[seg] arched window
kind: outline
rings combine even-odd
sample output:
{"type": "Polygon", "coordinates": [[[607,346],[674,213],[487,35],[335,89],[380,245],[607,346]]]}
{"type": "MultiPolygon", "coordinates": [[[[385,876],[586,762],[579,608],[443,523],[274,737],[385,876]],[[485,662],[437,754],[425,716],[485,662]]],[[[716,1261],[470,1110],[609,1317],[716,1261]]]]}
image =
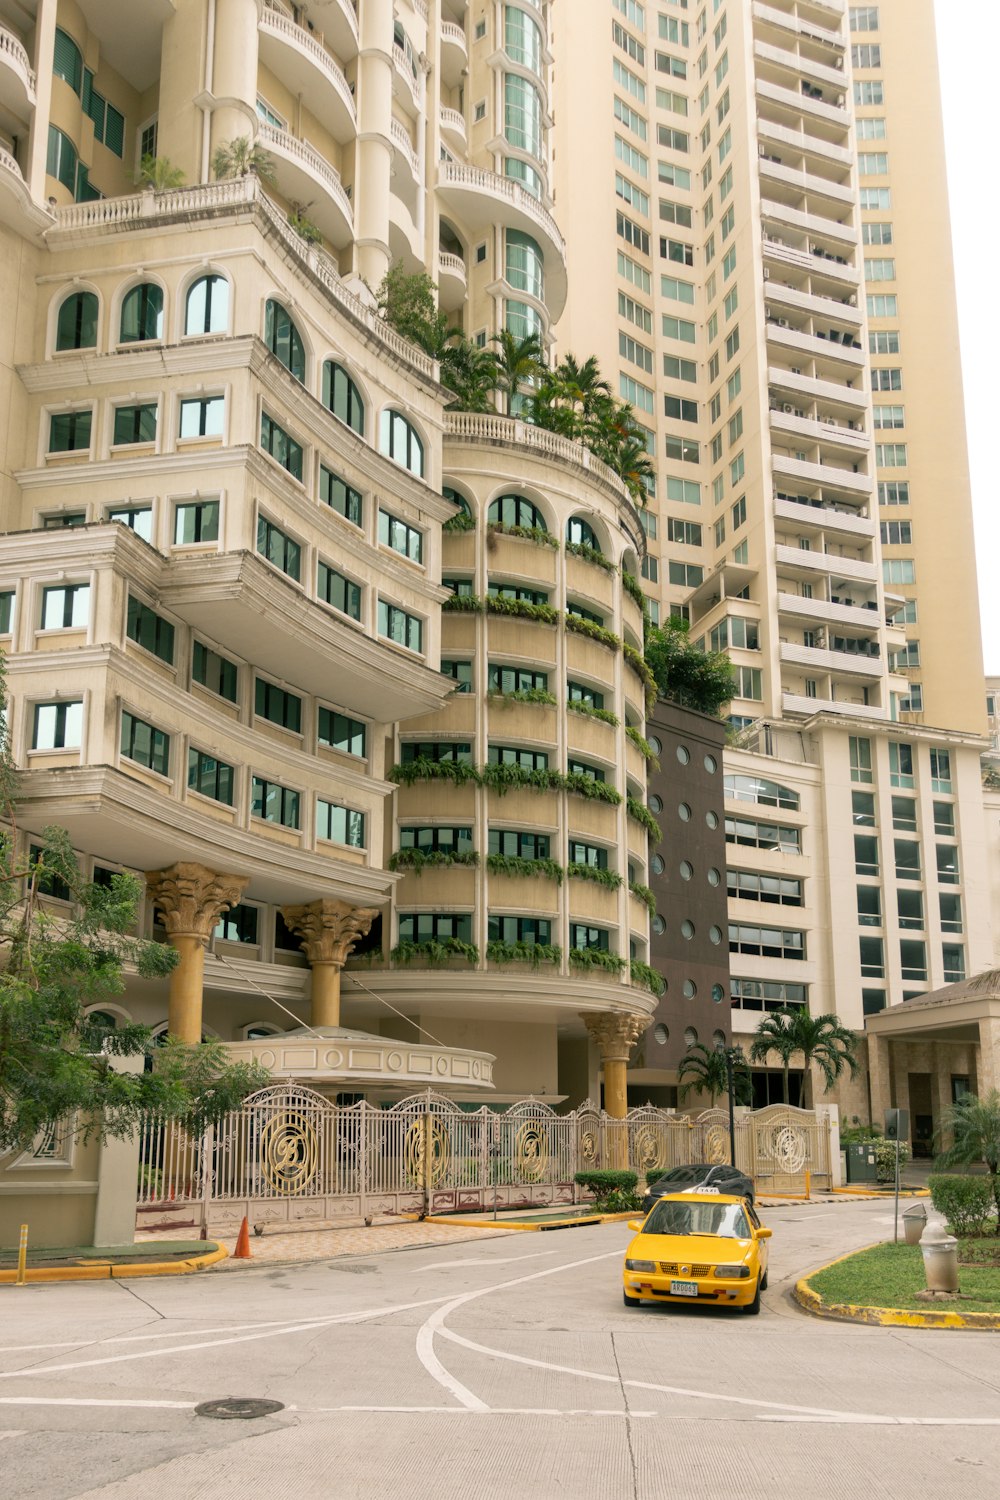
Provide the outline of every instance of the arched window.
{"type": "Polygon", "coordinates": [[[571,517],[567,524],[566,539],[573,546],[584,546],[600,554],[601,549],[598,539],[592,527],[586,521],[579,517],[571,517]]]}
{"type": "Polygon", "coordinates": [[[57,321],[56,350],[69,350],[95,347],[97,342],[98,298],[93,292],[76,292],[69,295],[59,307],[57,321]]]}
{"type": "Polygon", "coordinates": [[[333,414],[360,435],[364,436],[365,406],[357,387],[345,369],[334,361],[329,360],[324,363],[323,378],[323,402],[333,414]]]}
{"type": "Polygon", "coordinates": [[[419,477],[424,475],[424,457],[423,444],[417,432],[402,414],[393,410],[387,409],[382,412],[380,432],[380,449],[383,454],[419,477]]]}
{"type": "Polygon", "coordinates": [[[184,330],[186,337],[213,333],[224,333],[228,330],[230,293],[229,284],[225,277],[215,274],[209,274],[198,279],[189,289],[186,302],[184,330]]]}
{"type": "Polygon", "coordinates": [[[120,342],[138,342],[162,339],[164,298],[162,289],[154,283],[142,283],[129,290],[122,304],[120,328],[120,342]]]}
{"type": "Polygon", "coordinates": [[[469,502],[462,493],[450,486],[442,485],[442,496],[456,506],[459,513],[472,518],[472,511],[469,502]]]}
{"type": "Polygon", "coordinates": [[[269,349],[297,380],[305,382],[305,350],[301,336],[285,307],[273,300],[268,300],[265,312],[265,342],[269,349]]]}
{"type": "Polygon", "coordinates": [[[507,494],[499,497],[491,502],[488,513],[488,524],[523,527],[547,531],[547,526],[540,510],[528,498],[515,494],[507,494]]]}

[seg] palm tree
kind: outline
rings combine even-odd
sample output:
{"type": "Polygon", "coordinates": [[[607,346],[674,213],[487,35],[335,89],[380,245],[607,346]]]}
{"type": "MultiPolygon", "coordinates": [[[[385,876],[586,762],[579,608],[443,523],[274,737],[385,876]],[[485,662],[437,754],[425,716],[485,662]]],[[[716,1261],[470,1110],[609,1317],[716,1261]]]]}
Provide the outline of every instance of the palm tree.
{"type": "Polygon", "coordinates": [[[950,1135],[954,1143],[938,1155],[936,1164],[944,1168],[981,1162],[987,1166],[997,1213],[996,1233],[1000,1236],[1000,1091],[993,1089],[983,1099],[969,1093],[958,1099],[945,1113],[935,1137],[939,1141],[950,1135]]]}
{"type": "Polygon", "coordinates": [[[216,178],[222,180],[244,177],[253,172],[264,183],[273,186],[275,182],[275,169],[273,159],[265,150],[248,136],[241,136],[218,145],[213,156],[212,163],[216,178]]]}
{"type": "MultiPolygon", "coordinates": [[[[728,1094],[728,1076],[725,1052],[696,1043],[686,1052],[678,1068],[678,1080],[682,1085],[679,1092],[679,1099],[682,1104],[692,1090],[710,1094],[712,1108],[720,1094],[728,1094]],[[683,1082],[689,1076],[691,1083],[683,1082]]],[[[751,1103],[752,1087],[750,1070],[746,1060],[734,1058],[733,1070],[735,1103],[746,1104],[751,1103]]]]}
{"type": "Polygon", "coordinates": [[[510,415],[513,400],[523,385],[538,375],[542,368],[543,347],[539,335],[532,333],[521,337],[505,329],[493,335],[491,341],[497,345],[497,389],[503,394],[505,415],[510,415]]]}
{"type": "Polygon", "coordinates": [[[450,404],[454,409],[470,412],[485,413],[495,409],[494,399],[498,379],[496,354],[478,346],[460,334],[443,348],[439,356],[441,383],[455,394],[456,400],[450,404]]]}
{"type": "Polygon", "coordinates": [[[803,1055],[804,1073],[800,1103],[804,1108],[806,1082],[811,1064],[815,1064],[823,1075],[826,1091],[830,1090],[845,1068],[855,1077],[858,1070],[856,1053],[857,1041],[855,1034],[841,1024],[834,1013],[813,1017],[804,1006],[785,1006],[765,1017],[759,1024],[752,1042],[750,1055],[753,1061],[765,1061],[770,1053],[777,1053],[783,1070],[783,1102],[789,1104],[789,1069],[792,1056],[799,1052],[803,1055]]]}
{"type": "Polygon", "coordinates": [[[135,179],[141,186],[151,188],[155,191],[173,190],[182,187],[185,182],[185,174],[181,168],[176,166],[167,157],[158,157],[146,152],[141,159],[140,167],[135,179]]]}

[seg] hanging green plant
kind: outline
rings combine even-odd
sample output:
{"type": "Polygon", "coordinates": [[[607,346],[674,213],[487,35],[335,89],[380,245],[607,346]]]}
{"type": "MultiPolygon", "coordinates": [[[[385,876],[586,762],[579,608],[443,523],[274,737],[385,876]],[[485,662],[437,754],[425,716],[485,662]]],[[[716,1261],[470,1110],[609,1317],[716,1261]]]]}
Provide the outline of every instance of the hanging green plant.
{"type": "Polygon", "coordinates": [[[588,880],[602,885],[610,889],[619,889],[623,882],[621,874],[585,863],[579,862],[570,862],[567,866],[566,873],[570,878],[588,880]]]}
{"type": "Polygon", "coordinates": [[[485,601],[486,612],[491,614],[523,618],[542,623],[554,625],[558,623],[560,618],[559,611],[547,603],[535,603],[491,595],[485,601]]]}
{"type": "Polygon", "coordinates": [[[556,860],[549,858],[534,859],[497,853],[487,855],[486,866],[490,873],[515,877],[539,877],[551,879],[561,884],[563,879],[563,868],[556,860]]]}
{"type": "Polygon", "coordinates": [[[656,901],[650,888],[638,882],[629,882],[629,891],[646,906],[651,917],[656,915],[656,901]]]}
{"type": "Polygon", "coordinates": [[[558,771],[545,768],[530,768],[505,763],[495,765],[490,763],[482,767],[479,774],[480,783],[496,792],[501,797],[509,790],[519,788],[527,788],[540,791],[561,789],[564,777],[558,771]]]}
{"type": "Polygon", "coordinates": [[[602,969],[609,972],[619,974],[623,972],[625,968],[626,960],[621,956],[602,949],[594,948],[579,949],[571,948],[569,952],[569,960],[571,965],[581,968],[602,969]]]}
{"type": "Polygon", "coordinates": [[[565,625],[567,630],[586,636],[592,639],[614,651],[621,649],[622,643],[619,637],[613,632],[583,617],[568,612],[565,617],[565,625]]]}
{"type": "Polygon", "coordinates": [[[660,841],[662,837],[662,830],[646,806],[630,795],[627,799],[627,809],[628,815],[643,826],[651,838],[656,842],[660,841]]]}
{"type": "Polygon", "coordinates": [[[599,708],[582,700],[568,699],[566,705],[568,710],[599,721],[614,727],[619,726],[620,720],[612,711],[599,708]]]}
{"type": "Polygon", "coordinates": [[[389,857],[388,868],[394,872],[407,870],[419,875],[426,867],[439,868],[453,866],[476,867],[479,863],[479,854],[474,851],[425,851],[415,848],[404,848],[396,851],[389,857]]]}
{"type": "Polygon", "coordinates": [[[650,744],[636,727],[631,725],[626,725],[625,731],[628,738],[639,750],[647,761],[658,767],[659,762],[650,744]]]}
{"type": "Polygon", "coordinates": [[[648,610],[646,599],[639,583],[633,574],[623,568],[621,573],[623,586],[625,590],[639,606],[645,616],[648,610]]]}
{"type": "Polygon", "coordinates": [[[456,938],[420,942],[402,941],[391,950],[390,957],[393,962],[400,965],[412,963],[425,963],[431,967],[441,966],[454,958],[461,958],[472,964],[478,963],[479,951],[477,946],[456,938]]]}
{"type": "Polygon", "coordinates": [[[551,533],[543,527],[529,527],[498,522],[490,522],[488,526],[488,533],[492,535],[502,535],[514,537],[526,540],[558,550],[559,546],[558,539],[551,533]]]}
{"type": "Polygon", "coordinates": [[[658,972],[646,963],[636,960],[630,960],[630,978],[632,983],[649,991],[656,997],[662,995],[666,987],[664,980],[658,972]]]}
{"type": "Polygon", "coordinates": [[[414,760],[395,764],[387,773],[387,779],[401,785],[411,785],[418,782],[433,780],[449,780],[459,785],[471,782],[479,782],[480,776],[476,768],[470,763],[446,760],[434,761],[424,758],[418,758],[414,760]]]}
{"type": "Polygon", "coordinates": [[[615,563],[596,549],[584,543],[576,543],[568,541],[565,544],[565,550],[567,554],[579,557],[586,561],[595,565],[612,574],[617,571],[615,563]]]}
{"type": "Polygon", "coordinates": [[[512,963],[528,963],[536,969],[543,962],[557,965],[561,964],[562,950],[558,945],[517,942],[512,943],[496,940],[487,944],[486,955],[488,962],[501,964],[512,963]]]}
{"type": "Polygon", "coordinates": [[[442,603],[442,610],[448,612],[469,613],[482,614],[485,608],[484,602],[480,597],[468,594],[451,593],[442,603]]]}
{"type": "Polygon", "coordinates": [[[473,532],[476,528],[476,519],[466,511],[459,511],[443,523],[442,529],[444,533],[451,534],[473,532]]]}
{"type": "Polygon", "coordinates": [[[553,706],[557,706],[557,700],[553,694],[543,689],[527,689],[508,693],[490,690],[487,696],[490,704],[537,704],[553,706]]]}
{"type": "Polygon", "coordinates": [[[581,796],[588,800],[599,800],[617,807],[622,801],[621,794],[612,786],[581,773],[573,772],[566,775],[564,779],[565,789],[572,794],[581,796]]]}

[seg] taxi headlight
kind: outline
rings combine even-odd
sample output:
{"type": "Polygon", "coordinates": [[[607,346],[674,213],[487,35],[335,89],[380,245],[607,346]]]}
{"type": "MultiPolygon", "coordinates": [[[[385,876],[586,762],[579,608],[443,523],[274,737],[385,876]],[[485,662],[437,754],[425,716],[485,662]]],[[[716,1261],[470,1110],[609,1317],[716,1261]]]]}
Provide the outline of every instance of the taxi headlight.
{"type": "Polygon", "coordinates": [[[646,1260],[640,1260],[626,1259],[625,1266],[627,1271],[651,1273],[655,1271],[656,1267],[654,1262],[646,1260]]]}
{"type": "Polygon", "coordinates": [[[724,1264],[716,1266],[714,1274],[717,1278],[736,1279],[742,1279],[750,1277],[750,1268],[745,1264],[724,1264]]]}

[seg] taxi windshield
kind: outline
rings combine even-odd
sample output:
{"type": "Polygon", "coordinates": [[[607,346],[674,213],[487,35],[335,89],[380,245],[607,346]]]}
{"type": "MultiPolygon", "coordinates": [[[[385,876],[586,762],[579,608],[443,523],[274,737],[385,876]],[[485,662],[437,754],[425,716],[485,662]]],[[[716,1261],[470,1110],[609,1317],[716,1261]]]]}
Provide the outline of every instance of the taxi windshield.
{"type": "Polygon", "coordinates": [[[748,1239],[752,1236],[742,1205],[722,1202],[680,1202],[661,1199],[653,1207],[643,1227],[643,1233],[665,1235],[705,1235],[737,1239],[748,1239]]]}

